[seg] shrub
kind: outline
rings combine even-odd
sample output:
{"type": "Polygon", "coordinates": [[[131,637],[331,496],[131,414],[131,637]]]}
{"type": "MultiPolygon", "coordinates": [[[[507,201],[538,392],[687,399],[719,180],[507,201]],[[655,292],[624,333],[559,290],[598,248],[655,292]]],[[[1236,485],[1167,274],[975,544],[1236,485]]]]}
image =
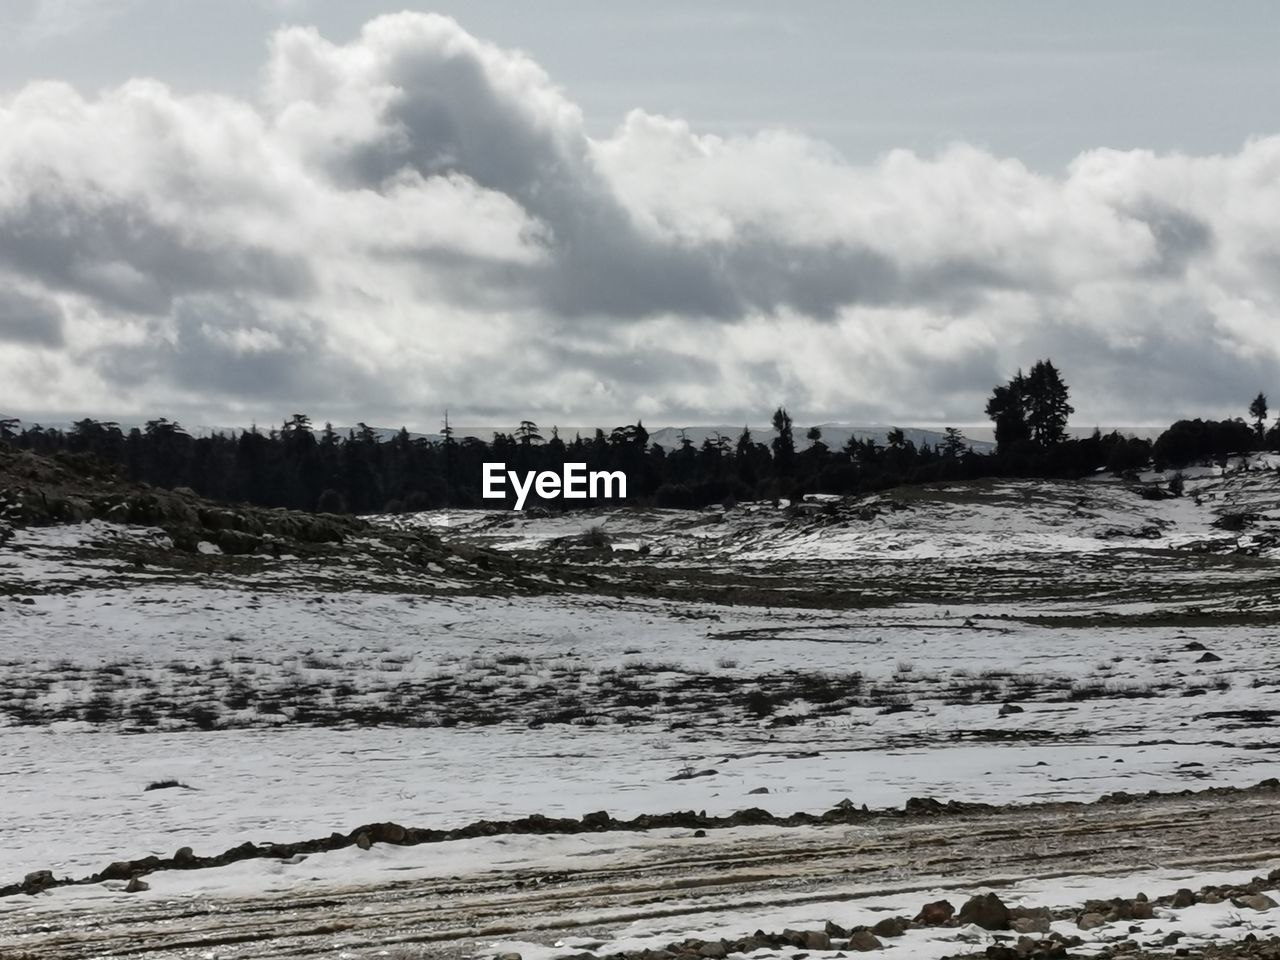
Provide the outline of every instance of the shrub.
{"type": "Polygon", "coordinates": [[[174,788],[191,789],[188,785],[172,778],[168,778],[161,780],[152,782],[145,787],[143,791],[149,791],[174,788]]]}

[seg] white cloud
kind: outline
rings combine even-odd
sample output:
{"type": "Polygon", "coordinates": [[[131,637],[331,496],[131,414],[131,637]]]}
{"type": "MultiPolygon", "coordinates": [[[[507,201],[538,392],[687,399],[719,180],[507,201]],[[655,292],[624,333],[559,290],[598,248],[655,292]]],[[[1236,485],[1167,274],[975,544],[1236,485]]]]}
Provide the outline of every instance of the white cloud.
{"type": "Polygon", "coordinates": [[[1199,157],[1095,149],[1054,177],[961,143],[929,158],[902,149],[857,166],[823,143],[780,129],[740,138],[704,135],[680,120],[634,111],[605,139],[588,137],[581,112],[530,57],[482,42],[445,17],[402,14],[375,19],[345,46],[299,27],[273,37],[261,102],[177,94],[155,81],[135,81],[89,98],[60,83],[34,83],[0,102],[0,301],[14,316],[0,320],[0,369],[15,407],[199,412],[206,420],[249,409],[262,419],[304,407],[323,417],[429,423],[444,404],[496,419],[543,412],[568,421],[757,418],[780,400],[809,416],[976,421],[991,383],[1040,356],[1052,355],[1076,389],[1082,419],[1144,420],[1237,407],[1280,373],[1273,321],[1280,303],[1280,137],[1256,138],[1231,155],[1199,157]]]}

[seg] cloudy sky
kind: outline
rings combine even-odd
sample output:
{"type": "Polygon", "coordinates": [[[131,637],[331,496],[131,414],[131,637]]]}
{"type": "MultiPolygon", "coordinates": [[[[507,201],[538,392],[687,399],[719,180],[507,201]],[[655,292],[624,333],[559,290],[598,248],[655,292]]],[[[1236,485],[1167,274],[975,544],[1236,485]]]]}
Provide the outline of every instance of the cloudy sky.
{"type": "Polygon", "coordinates": [[[1046,355],[1065,372],[1081,424],[1161,424],[1183,415],[1241,415],[1257,389],[1280,392],[1280,57],[1280,8],[1268,3],[729,3],[472,0],[409,11],[374,0],[6,0],[0,12],[0,414],[173,416],[190,423],[275,423],[291,413],[434,430],[446,405],[461,422],[502,424],[527,416],[545,424],[761,422],[781,402],[802,422],[978,423],[991,385],[1046,355]]]}

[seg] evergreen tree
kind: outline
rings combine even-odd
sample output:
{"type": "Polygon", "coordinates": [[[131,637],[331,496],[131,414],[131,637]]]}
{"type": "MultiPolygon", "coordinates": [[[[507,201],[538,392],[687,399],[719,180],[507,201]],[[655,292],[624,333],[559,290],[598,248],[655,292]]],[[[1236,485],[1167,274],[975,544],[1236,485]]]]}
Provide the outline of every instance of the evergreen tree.
{"type": "Polygon", "coordinates": [[[1068,401],[1069,389],[1050,360],[1036,362],[1025,377],[1020,370],[1006,385],[996,387],[986,406],[986,414],[994,422],[997,446],[1000,453],[1007,453],[1023,441],[1032,440],[1042,447],[1056,446],[1066,440],[1066,424],[1074,409],[1068,401]]]}
{"type": "Polygon", "coordinates": [[[1026,413],[1026,420],[1034,440],[1043,446],[1050,446],[1060,443],[1065,439],[1067,422],[1074,409],[1068,402],[1069,390],[1050,360],[1043,360],[1035,363],[1026,377],[1023,391],[1026,413]]]}
{"type": "Polygon", "coordinates": [[[521,445],[526,447],[535,444],[542,444],[543,438],[539,432],[536,423],[528,420],[522,420],[515,433],[515,437],[521,445]]]}
{"type": "Polygon", "coordinates": [[[1265,435],[1265,429],[1264,425],[1268,412],[1267,397],[1260,391],[1249,406],[1249,414],[1253,418],[1256,432],[1261,441],[1265,435]]]}
{"type": "Polygon", "coordinates": [[[1020,370],[1007,384],[1002,386],[996,386],[985,407],[986,414],[994,422],[997,450],[1005,454],[1017,444],[1030,439],[1031,433],[1027,420],[1024,395],[1025,379],[1020,370]]]}
{"type": "Polygon", "coordinates": [[[771,443],[775,464],[775,471],[780,476],[787,476],[791,474],[794,463],[795,448],[793,433],[792,419],[783,407],[779,407],[775,412],[772,419],[773,428],[777,435],[771,443]]]}
{"type": "Polygon", "coordinates": [[[967,448],[963,435],[958,428],[947,427],[941,449],[942,456],[952,459],[960,457],[967,448]]]}

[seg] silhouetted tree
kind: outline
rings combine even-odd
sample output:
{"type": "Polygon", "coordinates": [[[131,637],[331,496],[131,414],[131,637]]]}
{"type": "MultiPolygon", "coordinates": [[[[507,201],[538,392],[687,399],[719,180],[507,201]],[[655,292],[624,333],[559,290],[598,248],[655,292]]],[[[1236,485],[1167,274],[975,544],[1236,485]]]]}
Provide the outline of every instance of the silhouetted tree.
{"type": "Polygon", "coordinates": [[[1268,412],[1267,398],[1263,392],[1259,392],[1249,406],[1249,413],[1254,421],[1254,428],[1259,440],[1265,440],[1265,423],[1268,412]]]}
{"type": "Polygon", "coordinates": [[[1031,438],[1031,430],[1027,421],[1025,393],[1025,379],[1019,371],[1006,385],[995,387],[992,395],[987,402],[985,412],[995,425],[994,433],[998,451],[1005,454],[1018,444],[1031,438]]]}
{"type": "Polygon", "coordinates": [[[943,456],[949,458],[959,458],[967,448],[963,435],[958,428],[948,427],[945,430],[944,440],[940,450],[943,456]]]}
{"type": "Polygon", "coordinates": [[[772,425],[776,435],[771,443],[776,473],[780,476],[790,476],[794,463],[795,447],[794,443],[792,419],[787,413],[784,407],[778,407],[772,418],[772,425]]]}
{"type": "Polygon", "coordinates": [[[1025,379],[1023,394],[1026,412],[1026,421],[1036,442],[1046,446],[1059,443],[1065,438],[1067,420],[1074,410],[1068,401],[1069,392],[1067,386],[1050,360],[1035,362],[1025,379]]]}

